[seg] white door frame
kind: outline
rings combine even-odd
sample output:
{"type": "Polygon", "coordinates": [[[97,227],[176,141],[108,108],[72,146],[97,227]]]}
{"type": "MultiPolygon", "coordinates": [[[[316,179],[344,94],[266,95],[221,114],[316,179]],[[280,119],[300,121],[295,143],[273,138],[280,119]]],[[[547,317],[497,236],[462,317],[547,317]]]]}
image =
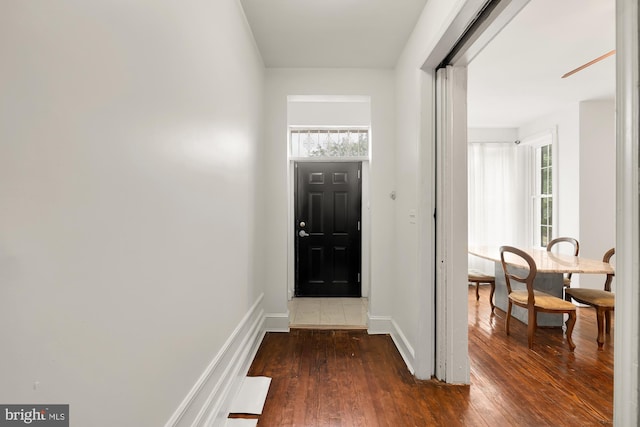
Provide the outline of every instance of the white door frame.
{"type": "Polygon", "coordinates": [[[418,342],[416,348],[416,377],[429,378],[429,372],[437,378],[450,383],[469,384],[468,333],[467,304],[459,304],[467,299],[465,282],[468,260],[467,209],[466,66],[481,50],[530,0],[504,0],[494,7],[458,53],[450,58],[449,84],[443,85],[446,95],[438,104],[450,109],[443,121],[439,120],[435,97],[436,69],[448,56],[467,29],[486,5],[486,0],[466,0],[462,5],[431,50],[422,67],[421,85],[422,109],[420,155],[419,206],[432,206],[424,212],[433,212],[439,218],[435,226],[431,215],[422,215],[420,221],[420,236],[434,236],[438,246],[433,248],[419,247],[421,264],[425,266],[419,272],[420,289],[425,289],[420,296],[428,309],[419,318],[419,332],[433,331],[429,342],[418,342]],[[436,157],[442,155],[440,167],[436,170],[436,157]],[[446,197],[433,201],[433,193],[446,197]],[[429,151],[437,146],[440,154],[429,151]]]}
{"type": "Polygon", "coordinates": [[[436,207],[436,305],[436,324],[446,326],[436,331],[436,357],[435,376],[449,383],[470,383],[470,371],[468,351],[462,352],[460,348],[468,349],[468,311],[466,286],[459,286],[466,283],[467,268],[460,268],[468,261],[467,194],[467,104],[466,100],[467,88],[467,68],[449,66],[436,70],[436,207]]]}
{"type": "Polygon", "coordinates": [[[615,350],[614,355],[614,426],[638,426],[638,391],[639,321],[638,310],[640,306],[639,275],[640,252],[639,247],[639,235],[640,225],[638,185],[639,149],[639,60],[638,55],[639,43],[638,0],[617,0],[616,7],[616,181],[616,280],[616,319],[614,331],[615,350]]]}

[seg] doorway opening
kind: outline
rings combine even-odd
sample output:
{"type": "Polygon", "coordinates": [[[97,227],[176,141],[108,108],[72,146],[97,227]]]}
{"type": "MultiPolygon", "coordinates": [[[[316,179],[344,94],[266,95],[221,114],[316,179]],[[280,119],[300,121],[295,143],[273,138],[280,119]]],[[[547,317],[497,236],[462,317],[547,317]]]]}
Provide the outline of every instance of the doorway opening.
{"type": "Polygon", "coordinates": [[[288,270],[287,291],[289,301],[295,297],[369,297],[369,255],[370,251],[369,186],[369,148],[371,144],[371,106],[369,96],[288,96],[287,101],[287,140],[289,188],[288,270]]]}
{"type": "Polygon", "coordinates": [[[371,134],[370,98],[366,96],[289,96],[287,106],[287,137],[289,188],[289,222],[288,293],[291,326],[298,327],[301,319],[309,326],[326,327],[330,326],[366,328],[370,277],[369,157],[371,134]]]}

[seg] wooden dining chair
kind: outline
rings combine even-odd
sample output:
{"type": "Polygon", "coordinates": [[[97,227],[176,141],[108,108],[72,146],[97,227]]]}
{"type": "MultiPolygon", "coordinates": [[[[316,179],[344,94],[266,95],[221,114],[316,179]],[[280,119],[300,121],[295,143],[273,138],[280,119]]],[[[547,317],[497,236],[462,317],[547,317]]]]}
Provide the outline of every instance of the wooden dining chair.
{"type": "Polygon", "coordinates": [[[510,324],[513,303],[528,310],[528,323],[527,328],[529,349],[533,347],[534,334],[537,328],[537,316],[538,312],[561,314],[565,313],[569,315],[566,325],[566,336],[571,352],[576,347],[571,338],[576,319],[576,308],[572,303],[538,290],[533,289],[534,280],[537,273],[537,267],[532,257],[522,250],[509,246],[501,246],[500,251],[500,259],[505,276],[508,298],[508,307],[506,319],[506,334],[510,335],[510,324]],[[524,260],[528,266],[528,273],[524,278],[510,271],[514,269],[505,260],[505,254],[518,257],[524,260]],[[516,290],[512,288],[512,281],[526,284],[526,290],[516,290]]]}
{"type": "MultiPolygon", "coordinates": [[[[598,350],[603,350],[604,336],[605,332],[609,335],[611,326],[611,312],[615,310],[615,294],[611,292],[611,283],[615,273],[609,273],[606,278],[603,290],[580,288],[572,288],[566,289],[566,295],[580,303],[592,306],[596,309],[598,333],[597,338],[598,350]]],[[[610,263],[611,258],[615,253],[615,248],[611,248],[603,255],[603,262],[610,263]]]]}
{"type": "MultiPolygon", "coordinates": [[[[563,243],[570,243],[573,247],[573,255],[578,257],[580,247],[577,239],[570,237],[559,237],[551,240],[547,245],[546,250],[550,253],[555,245],[563,243]]],[[[564,289],[569,288],[571,284],[571,279],[572,275],[573,274],[569,273],[563,277],[563,281],[564,289]]],[[[565,300],[570,301],[570,300],[565,294],[565,300]]]]}
{"type": "Polygon", "coordinates": [[[495,277],[491,275],[486,274],[478,270],[474,269],[468,269],[468,282],[475,284],[476,300],[479,301],[479,288],[480,284],[486,284],[490,285],[490,293],[489,300],[491,308],[491,311],[493,314],[495,306],[493,301],[495,290],[495,277]]]}

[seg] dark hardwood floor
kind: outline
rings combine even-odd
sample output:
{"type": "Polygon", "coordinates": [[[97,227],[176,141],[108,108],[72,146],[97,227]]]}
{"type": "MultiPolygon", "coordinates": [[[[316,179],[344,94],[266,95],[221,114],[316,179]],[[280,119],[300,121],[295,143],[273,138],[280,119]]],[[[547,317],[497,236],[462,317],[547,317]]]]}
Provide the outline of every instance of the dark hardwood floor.
{"type": "Polygon", "coordinates": [[[593,309],[578,308],[578,318],[574,332],[575,352],[571,353],[560,329],[537,329],[533,351],[527,348],[526,326],[518,321],[512,322],[512,335],[507,337],[504,331],[504,313],[498,309],[491,316],[488,301],[488,287],[481,288],[480,301],[476,303],[474,287],[469,287],[469,343],[471,378],[471,386],[446,385],[436,380],[418,381],[411,375],[389,336],[368,334],[363,331],[292,330],[288,333],[267,333],[249,372],[251,376],[270,376],[272,380],[263,413],[258,418],[258,427],[303,426],[388,426],[393,427],[426,426],[589,426],[612,425],[613,409],[613,337],[608,335],[603,351],[597,351],[595,315],[593,309]]]}

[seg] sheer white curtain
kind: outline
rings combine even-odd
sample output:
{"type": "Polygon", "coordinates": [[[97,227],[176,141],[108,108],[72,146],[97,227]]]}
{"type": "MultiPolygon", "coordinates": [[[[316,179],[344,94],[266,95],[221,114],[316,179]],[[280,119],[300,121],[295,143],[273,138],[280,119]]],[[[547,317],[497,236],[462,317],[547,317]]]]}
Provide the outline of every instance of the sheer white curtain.
{"type": "MultiPolygon", "coordinates": [[[[468,143],[468,240],[470,246],[482,246],[519,245],[522,241],[522,237],[525,233],[527,196],[523,184],[524,168],[523,153],[515,143],[468,143]]],[[[483,260],[475,256],[469,256],[469,266],[491,274],[494,272],[494,263],[483,260]]]]}

